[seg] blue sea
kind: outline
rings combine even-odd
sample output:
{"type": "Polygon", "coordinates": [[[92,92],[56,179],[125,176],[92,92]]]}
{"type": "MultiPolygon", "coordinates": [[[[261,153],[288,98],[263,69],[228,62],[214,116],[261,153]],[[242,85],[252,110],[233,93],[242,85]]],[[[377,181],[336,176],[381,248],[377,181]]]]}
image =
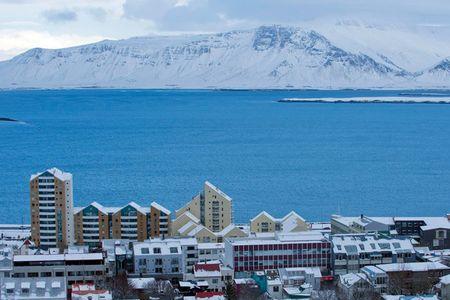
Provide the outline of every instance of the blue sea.
{"type": "Polygon", "coordinates": [[[202,189],[204,180],[209,180],[233,198],[235,222],[245,222],[263,209],[278,217],[294,210],[309,220],[329,220],[331,214],[358,215],[362,213],[375,216],[396,215],[427,215],[440,216],[450,212],[450,104],[277,103],[278,99],[289,97],[320,97],[395,96],[418,91],[381,91],[359,90],[321,91],[240,91],[176,90],[112,90],[87,89],[83,90],[26,90],[0,91],[0,116],[17,119],[25,123],[0,122],[0,223],[29,223],[29,175],[55,166],[73,174],[75,207],[85,205],[93,201],[112,206],[121,206],[132,200],[145,206],[155,200],[172,210],[177,209],[202,189]]]}

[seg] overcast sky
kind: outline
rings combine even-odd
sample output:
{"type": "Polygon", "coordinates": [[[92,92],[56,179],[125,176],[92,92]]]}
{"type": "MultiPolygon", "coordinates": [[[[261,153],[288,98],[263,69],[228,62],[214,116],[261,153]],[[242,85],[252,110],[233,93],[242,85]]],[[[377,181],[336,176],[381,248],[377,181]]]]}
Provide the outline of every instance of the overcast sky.
{"type": "Polygon", "coordinates": [[[277,24],[300,25],[306,22],[331,22],[338,20],[358,19],[379,24],[394,23],[410,25],[443,26],[450,26],[450,0],[444,0],[274,0],[0,0],[0,60],[4,60],[33,47],[57,48],[93,42],[103,39],[117,39],[150,34],[173,34],[203,32],[213,32],[239,28],[250,28],[265,24],[277,24]]]}

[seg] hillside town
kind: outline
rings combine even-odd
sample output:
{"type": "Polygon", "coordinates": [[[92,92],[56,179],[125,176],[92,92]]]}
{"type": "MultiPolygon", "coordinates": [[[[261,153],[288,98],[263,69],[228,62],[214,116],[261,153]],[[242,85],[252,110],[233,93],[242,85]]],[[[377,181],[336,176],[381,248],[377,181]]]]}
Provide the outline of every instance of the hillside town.
{"type": "Polygon", "coordinates": [[[32,175],[29,182],[30,200],[30,225],[0,224],[0,299],[74,299],[78,300],[117,299],[184,299],[188,300],[255,299],[323,299],[450,300],[450,213],[442,211],[442,216],[392,216],[386,217],[332,215],[329,220],[309,221],[294,211],[281,217],[274,212],[262,211],[243,225],[233,222],[233,199],[207,180],[200,192],[192,197],[184,206],[173,212],[159,203],[124,203],[119,207],[111,207],[95,202],[83,207],[75,206],[73,192],[73,174],[55,168],[32,175]]]}

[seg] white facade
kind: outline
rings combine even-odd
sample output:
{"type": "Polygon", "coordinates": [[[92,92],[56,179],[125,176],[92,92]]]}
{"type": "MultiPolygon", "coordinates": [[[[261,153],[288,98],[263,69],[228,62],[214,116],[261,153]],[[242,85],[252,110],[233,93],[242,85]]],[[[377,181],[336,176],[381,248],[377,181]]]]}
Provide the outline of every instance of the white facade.
{"type": "Polygon", "coordinates": [[[15,255],[13,258],[13,269],[12,276],[18,278],[47,278],[51,277],[60,278],[65,277],[69,286],[75,282],[84,282],[88,281],[102,283],[106,272],[106,268],[102,253],[78,253],[74,254],[54,254],[32,255],[15,255]]]}
{"type": "Polygon", "coordinates": [[[224,243],[199,243],[198,246],[198,261],[201,262],[216,260],[223,260],[224,257],[225,247],[224,243]]]}
{"type": "Polygon", "coordinates": [[[176,277],[182,278],[185,271],[185,262],[180,241],[161,240],[157,239],[144,242],[133,243],[134,261],[134,268],[136,275],[157,277],[161,278],[176,277]]]}
{"type": "Polygon", "coordinates": [[[4,278],[1,282],[1,299],[16,300],[23,299],[44,300],[48,299],[57,300],[66,300],[66,281],[64,277],[60,278],[4,278]]]}

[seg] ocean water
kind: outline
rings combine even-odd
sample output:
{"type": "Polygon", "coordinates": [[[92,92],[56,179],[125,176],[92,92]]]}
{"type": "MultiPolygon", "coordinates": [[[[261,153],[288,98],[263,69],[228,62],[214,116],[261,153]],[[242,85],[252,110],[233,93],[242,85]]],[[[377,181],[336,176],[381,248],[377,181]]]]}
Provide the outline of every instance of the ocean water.
{"type": "Polygon", "coordinates": [[[104,205],[121,206],[132,200],[145,206],[155,200],[172,210],[179,208],[200,190],[205,180],[211,181],[234,199],[235,222],[245,222],[263,209],[278,217],[294,209],[308,220],[329,220],[330,214],[357,215],[443,215],[450,212],[450,104],[390,104],[276,103],[283,97],[317,97],[394,96],[408,91],[189,91],[175,90],[35,90],[0,91],[0,117],[16,118],[26,124],[0,122],[0,223],[29,222],[29,193],[28,182],[30,174],[55,166],[74,174],[74,205],[81,206],[96,200],[104,205]]]}

